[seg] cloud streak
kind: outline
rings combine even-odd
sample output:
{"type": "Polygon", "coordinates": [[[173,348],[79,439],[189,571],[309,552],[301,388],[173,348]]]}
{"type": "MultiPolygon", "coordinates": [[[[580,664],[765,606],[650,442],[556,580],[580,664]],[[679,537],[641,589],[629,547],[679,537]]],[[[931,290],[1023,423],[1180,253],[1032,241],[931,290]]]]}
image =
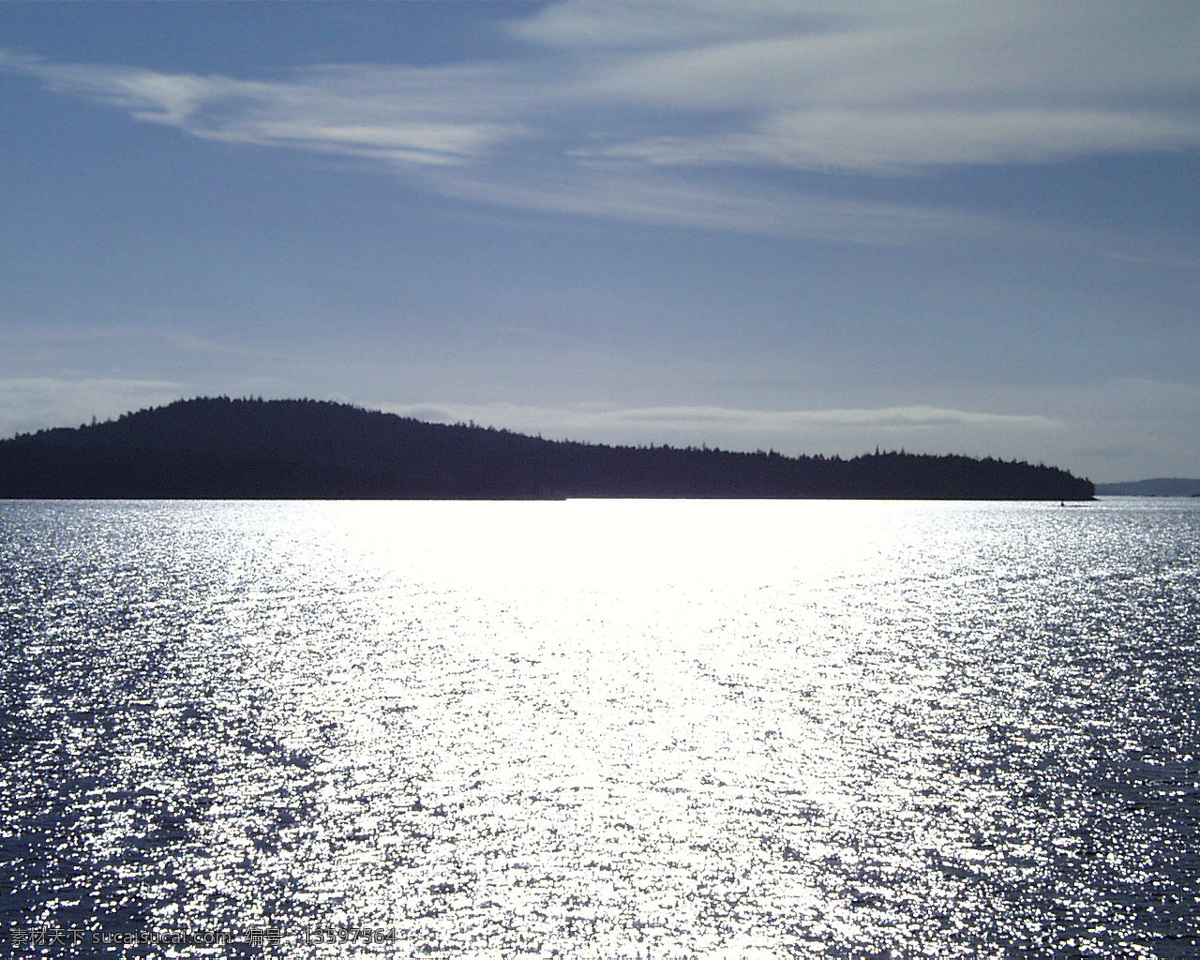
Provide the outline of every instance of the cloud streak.
{"type": "Polygon", "coordinates": [[[301,71],[287,80],[265,81],[187,74],[167,74],[133,67],[50,63],[37,58],[0,53],[0,68],[35,76],[54,92],[88,99],[121,109],[141,121],[169,126],[201,139],[358,156],[395,166],[467,163],[494,153],[501,144],[527,134],[523,125],[494,119],[516,108],[513,99],[488,93],[496,89],[514,90],[501,71],[487,68],[455,68],[436,70],[386,66],[324,67],[301,71]]]}
{"type": "Polygon", "coordinates": [[[448,423],[470,422],[553,439],[628,445],[706,446],[737,451],[776,450],[788,455],[817,454],[854,456],[877,448],[1027,459],[1033,454],[1051,462],[1063,457],[1063,446],[1075,425],[1037,413],[998,413],[921,405],[891,407],[772,410],[709,406],[625,406],[597,403],[551,405],[426,403],[378,404],[366,401],[365,405],[428,421],[448,423]]]}
{"type": "Polygon", "coordinates": [[[901,5],[847,2],[811,2],[723,7],[709,0],[639,6],[637,14],[604,12],[595,0],[558,4],[518,30],[531,40],[575,50],[589,37],[592,46],[619,48],[622,53],[581,80],[581,88],[597,100],[706,119],[705,130],[605,144],[597,153],[664,164],[770,164],[803,168],[896,174],[929,165],[1050,162],[1074,156],[1195,146],[1200,140],[1195,107],[1183,107],[1185,91],[1195,95],[1200,82],[1194,51],[1198,31],[1193,9],[1165,4],[1154,18],[1110,0],[1087,4],[989,3],[919,0],[901,5]],[[641,17],[649,44],[639,48],[630,20],[641,17]]]}
{"type": "Polygon", "coordinates": [[[0,68],[34,77],[52,91],[113,106],[144,122],[168,126],[200,139],[356,158],[401,175],[417,187],[469,200],[533,210],[709,230],[785,234],[862,243],[892,243],[909,231],[923,238],[1004,231],[999,222],[913,205],[882,206],[828,191],[819,176],[799,188],[760,176],[770,169],[894,177],[948,166],[1040,163],[1140,151],[1186,150],[1200,146],[1200,73],[1194,53],[1200,30],[1190,4],[1161,3],[1152,15],[1116,0],[1048,5],[1018,0],[1006,4],[917,0],[901,5],[819,0],[731,5],[708,0],[615,6],[605,0],[566,0],[508,28],[529,52],[502,62],[425,66],[354,64],[311,66],[271,80],[160,72],[135,67],[53,63],[22,55],[0,54],[0,68]]]}
{"type": "Polygon", "coordinates": [[[386,406],[390,412],[441,422],[474,422],[525,431],[532,428],[556,431],[650,432],[665,435],[681,432],[734,431],[746,435],[793,432],[800,433],[817,428],[885,428],[928,429],[965,426],[981,430],[1049,431],[1062,426],[1057,420],[1039,415],[1012,415],[976,412],[928,406],[914,406],[871,409],[831,409],[774,411],[702,406],[643,407],[625,408],[599,404],[575,404],[562,407],[525,406],[509,404],[467,405],[428,403],[386,406]]]}
{"type": "Polygon", "coordinates": [[[933,111],[865,110],[849,111],[808,110],[776,114],[758,122],[748,131],[712,137],[662,137],[591,151],[581,151],[581,155],[640,160],[657,165],[766,165],[813,170],[849,169],[863,172],[898,174],[933,165],[1043,163],[1091,153],[1181,149],[1199,143],[1196,116],[1143,115],[1132,111],[1014,109],[1010,110],[946,109],[933,111]]]}

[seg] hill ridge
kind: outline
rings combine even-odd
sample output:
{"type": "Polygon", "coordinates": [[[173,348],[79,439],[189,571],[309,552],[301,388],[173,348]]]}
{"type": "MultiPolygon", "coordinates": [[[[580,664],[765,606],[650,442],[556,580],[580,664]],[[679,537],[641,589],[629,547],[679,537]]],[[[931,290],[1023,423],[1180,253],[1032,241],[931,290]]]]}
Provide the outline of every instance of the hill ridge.
{"type": "Polygon", "coordinates": [[[74,428],[53,428],[0,441],[0,497],[84,499],[557,499],[569,497],[830,498],[1085,500],[1094,497],[1094,485],[1058,468],[990,458],[886,452],[849,458],[822,455],[789,457],[773,452],[741,453],[706,447],[622,446],[543,439],[492,427],[434,423],[330,401],[200,397],[127,413],[115,419],[74,428]]]}

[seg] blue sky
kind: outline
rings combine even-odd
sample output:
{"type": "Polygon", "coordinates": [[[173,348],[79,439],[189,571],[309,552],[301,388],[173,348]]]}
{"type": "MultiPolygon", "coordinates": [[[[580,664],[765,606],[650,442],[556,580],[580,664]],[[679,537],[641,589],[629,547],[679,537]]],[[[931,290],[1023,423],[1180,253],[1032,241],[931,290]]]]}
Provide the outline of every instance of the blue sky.
{"type": "Polygon", "coordinates": [[[1200,57],[1200,4],[1181,2],[750,0],[342,3],[0,3],[0,436],[202,394],[326,397],[433,419],[474,421],[555,437],[852,455],[879,447],[1041,460],[1102,481],[1200,473],[1200,57]]]}

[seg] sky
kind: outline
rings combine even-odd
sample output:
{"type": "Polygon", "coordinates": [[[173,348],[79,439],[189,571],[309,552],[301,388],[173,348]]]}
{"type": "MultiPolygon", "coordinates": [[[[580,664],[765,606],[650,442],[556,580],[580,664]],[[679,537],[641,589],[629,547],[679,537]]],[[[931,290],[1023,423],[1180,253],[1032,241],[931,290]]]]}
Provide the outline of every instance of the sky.
{"type": "Polygon", "coordinates": [[[326,398],[443,422],[470,421],[554,438],[854,455],[879,448],[1042,461],[1101,482],[1200,473],[1200,5],[1193,0],[905,0],[744,0],[218,3],[0,3],[0,435],[83,422],[186,397],[211,395],[326,398]]]}

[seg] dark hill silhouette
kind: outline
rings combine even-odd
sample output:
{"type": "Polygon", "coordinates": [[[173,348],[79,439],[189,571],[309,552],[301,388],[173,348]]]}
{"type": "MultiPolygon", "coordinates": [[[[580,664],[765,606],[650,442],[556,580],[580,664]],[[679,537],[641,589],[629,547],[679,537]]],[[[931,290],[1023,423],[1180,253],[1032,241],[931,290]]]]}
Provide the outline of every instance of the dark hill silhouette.
{"type": "Polygon", "coordinates": [[[436,424],[335,403],[306,400],[235,400],[224,397],[181,401],[75,429],[51,429],[0,441],[0,498],[130,499],[549,499],[569,497],[1007,499],[1091,500],[1094,485],[1057,468],[991,459],[887,453],[845,459],[668,447],[622,447],[546,440],[492,428],[436,424]]]}

